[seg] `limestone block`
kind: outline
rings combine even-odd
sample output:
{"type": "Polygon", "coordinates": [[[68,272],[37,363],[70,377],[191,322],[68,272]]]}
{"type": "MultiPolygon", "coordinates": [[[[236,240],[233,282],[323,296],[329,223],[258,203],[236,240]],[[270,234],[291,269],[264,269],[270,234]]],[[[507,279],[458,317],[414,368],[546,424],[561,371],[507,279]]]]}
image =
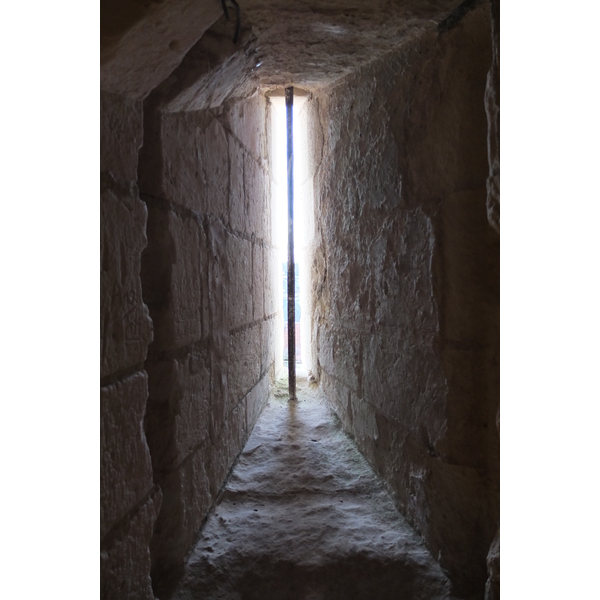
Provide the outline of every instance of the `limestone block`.
{"type": "Polygon", "coordinates": [[[211,119],[203,113],[161,113],[161,130],[163,165],[163,184],[162,188],[167,199],[174,203],[202,213],[206,212],[208,190],[207,173],[207,166],[205,162],[205,157],[201,151],[199,145],[204,136],[204,129],[211,119]]]}
{"type": "Polygon", "coordinates": [[[350,409],[350,389],[342,382],[337,380],[334,375],[323,369],[321,377],[321,385],[327,397],[331,402],[336,413],[346,431],[353,432],[352,413],[350,409]]]}
{"type": "Polygon", "coordinates": [[[154,468],[161,470],[171,470],[181,463],[194,449],[208,440],[211,402],[211,386],[210,354],[207,348],[193,348],[180,357],[169,359],[159,359],[145,363],[149,374],[150,392],[146,420],[146,431],[154,468]]]}
{"type": "Polygon", "coordinates": [[[171,293],[172,302],[169,316],[173,320],[175,340],[178,346],[182,346],[204,337],[202,328],[203,306],[203,283],[207,269],[206,250],[206,242],[203,228],[200,223],[192,219],[184,219],[170,213],[170,229],[173,241],[174,251],[171,279],[172,286],[171,293]]]}
{"type": "Polygon", "coordinates": [[[334,360],[335,354],[335,337],[330,328],[323,327],[319,332],[318,358],[322,370],[331,375],[335,374],[335,364],[334,360]]]}
{"type": "Polygon", "coordinates": [[[253,321],[253,300],[252,285],[253,281],[252,258],[252,244],[248,241],[231,234],[227,240],[228,268],[231,283],[229,316],[230,320],[230,329],[234,329],[253,321]]]}
{"type": "Polygon", "coordinates": [[[226,356],[229,349],[229,335],[231,304],[230,298],[233,298],[233,292],[230,273],[229,242],[232,237],[219,221],[210,221],[208,230],[209,236],[209,299],[208,312],[210,327],[210,336],[213,347],[222,356],[226,356]]]}
{"type": "Polygon", "coordinates": [[[161,491],[156,487],[151,496],[114,532],[101,544],[100,596],[102,600],[154,600],[150,576],[151,568],[151,559],[149,547],[154,525],[161,505],[161,491]]]}
{"type": "Polygon", "coordinates": [[[230,348],[228,356],[228,396],[232,406],[238,403],[258,381],[261,373],[261,324],[257,323],[253,326],[230,336],[230,348]]]}
{"type": "Polygon", "coordinates": [[[211,470],[210,455],[210,443],[197,450],[174,471],[156,474],[157,482],[163,493],[162,507],[156,523],[151,544],[152,556],[152,579],[160,580],[172,570],[181,567],[186,554],[197,534],[198,530],[214,499],[211,492],[210,475],[211,470]]]}
{"type": "Polygon", "coordinates": [[[362,373],[361,339],[354,331],[341,328],[333,333],[334,354],[333,359],[335,376],[346,384],[350,389],[361,394],[361,382],[360,380],[362,373]]]}
{"type": "Polygon", "coordinates": [[[143,142],[143,126],[142,105],[141,101],[134,101],[117,94],[101,91],[101,120],[100,124],[101,158],[101,172],[109,172],[116,178],[133,181],[137,181],[138,152],[143,142]]]}
{"type": "MultiPolygon", "coordinates": [[[[251,431],[247,424],[247,419],[248,407],[243,403],[239,403],[231,412],[228,418],[227,455],[225,463],[227,470],[223,476],[222,486],[232,464],[244,447],[251,431]]],[[[250,413],[258,418],[262,404],[259,410],[255,402],[252,406],[254,412],[250,413]]],[[[268,394],[268,384],[267,386],[267,396],[268,394]]]]}
{"type": "Polygon", "coordinates": [[[225,434],[227,423],[227,418],[232,406],[236,402],[234,398],[230,397],[228,378],[228,356],[223,353],[213,351],[211,363],[211,400],[209,430],[209,436],[213,446],[219,446],[225,434]]]}
{"type": "Polygon", "coordinates": [[[150,207],[148,228],[149,246],[144,255],[142,276],[144,283],[145,297],[148,303],[155,330],[153,349],[168,350],[188,345],[208,335],[208,262],[206,236],[202,225],[195,218],[179,216],[172,211],[150,207]]]}
{"type": "Polygon", "coordinates": [[[147,374],[142,371],[128,377],[117,383],[101,388],[101,421],[100,425],[101,447],[101,538],[140,501],[153,486],[151,458],[142,425],[148,393],[147,374]]]}
{"type": "Polygon", "coordinates": [[[262,410],[268,399],[269,391],[269,379],[266,374],[252,389],[247,395],[245,399],[246,429],[249,433],[253,428],[262,410]]]}
{"type": "Polygon", "coordinates": [[[245,420],[245,407],[241,406],[233,410],[224,421],[225,425],[215,445],[209,443],[200,447],[194,452],[174,471],[157,474],[158,482],[163,492],[163,505],[155,529],[155,535],[152,541],[153,577],[159,579],[168,575],[169,571],[181,567],[186,555],[197,536],[200,527],[220,489],[235,457],[241,450],[246,439],[245,420]]]}
{"type": "Polygon", "coordinates": [[[255,160],[260,161],[264,160],[267,155],[267,146],[265,121],[266,117],[266,98],[257,92],[254,95],[241,101],[234,102],[225,107],[224,116],[226,128],[234,133],[236,137],[240,140],[242,144],[251,154],[255,160]]]}
{"type": "Polygon", "coordinates": [[[261,334],[262,338],[261,343],[261,357],[260,370],[261,374],[265,373],[269,371],[275,359],[275,350],[277,343],[278,332],[276,319],[273,318],[263,321],[261,328],[261,334]]]}
{"type": "Polygon", "coordinates": [[[245,226],[245,232],[249,235],[253,235],[260,239],[267,237],[269,225],[266,197],[268,189],[268,179],[260,164],[250,153],[246,153],[244,157],[244,184],[246,213],[245,226]]]}
{"type": "Polygon", "coordinates": [[[111,17],[102,21],[101,84],[103,89],[118,91],[131,96],[143,98],[174,70],[188,51],[211,25],[222,15],[222,8],[219,3],[208,0],[168,0],[164,2],[146,5],[138,4],[132,9],[132,5],[112,1],[105,4],[111,17]]]}
{"type": "Polygon", "coordinates": [[[230,176],[229,151],[229,138],[221,124],[217,119],[211,116],[206,128],[200,133],[201,137],[197,142],[200,149],[201,167],[205,174],[207,190],[206,209],[208,213],[227,222],[229,213],[229,180],[230,176]]]}
{"type": "Polygon", "coordinates": [[[264,269],[263,248],[256,243],[253,247],[253,261],[252,265],[253,273],[253,283],[252,287],[253,291],[253,320],[256,321],[264,318],[264,269]]]}
{"type": "Polygon", "coordinates": [[[497,520],[490,514],[487,502],[490,493],[486,480],[477,470],[459,465],[448,464],[430,456],[423,465],[422,476],[419,480],[413,479],[423,495],[423,498],[415,497],[415,501],[408,509],[426,540],[426,544],[434,556],[438,556],[441,567],[448,571],[455,586],[457,596],[466,596],[475,589],[481,597],[484,591],[487,577],[486,557],[497,528],[497,520]]]}
{"type": "Polygon", "coordinates": [[[279,255],[278,250],[268,247],[264,247],[264,308],[265,316],[270,316],[282,310],[281,297],[282,280],[281,277],[282,266],[279,262],[279,255]]]}
{"type": "Polygon", "coordinates": [[[147,353],[147,348],[152,339],[152,325],[147,308],[143,302],[140,275],[141,254],[147,243],[145,230],[147,213],[145,204],[138,199],[136,186],[120,187],[110,178],[102,178],[101,198],[101,298],[101,378],[143,362],[147,353]]]}
{"type": "Polygon", "coordinates": [[[441,438],[444,431],[444,412],[448,390],[441,357],[437,348],[435,339],[419,342],[418,335],[403,334],[396,336],[377,333],[365,337],[363,347],[363,373],[362,377],[364,397],[385,415],[404,423],[415,431],[426,430],[432,444],[437,443],[441,438]]]}
{"type": "Polygon", "coordinates": [[[244,149],[234,137],[228,135],[229,146],[230,176],[229,206],[230,210],[229,215],[229,219],[230,227],[237,232],[244,232],[246,229],[246,201],[244,189],[244,149]]]}

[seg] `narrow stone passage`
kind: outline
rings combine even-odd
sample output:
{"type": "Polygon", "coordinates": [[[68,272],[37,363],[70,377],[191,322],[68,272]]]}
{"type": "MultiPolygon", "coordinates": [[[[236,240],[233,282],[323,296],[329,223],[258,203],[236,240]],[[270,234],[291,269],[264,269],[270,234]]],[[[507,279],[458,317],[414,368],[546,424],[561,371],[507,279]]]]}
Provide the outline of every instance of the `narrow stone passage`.
{"type": "Polygon", "coordinates": [[[340,423],[318,391],[299,378],[298,403],[288,403],[286,394],[275,392],[259,419],[226,485],[224,493],[211,513],[189,558],[184,575],[174,596],[177,600],[206,599],[251,600],[434,599],[449,598],[449,583],[418,537],[398,512],[383,485],[343,430],[340,423]]]}

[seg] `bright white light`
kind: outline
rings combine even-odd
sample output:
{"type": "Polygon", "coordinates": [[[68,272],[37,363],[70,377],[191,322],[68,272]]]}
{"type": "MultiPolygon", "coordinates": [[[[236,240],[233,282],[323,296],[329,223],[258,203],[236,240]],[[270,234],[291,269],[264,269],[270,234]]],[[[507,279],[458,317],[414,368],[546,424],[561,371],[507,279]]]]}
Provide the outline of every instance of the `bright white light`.
{"type": "MultiPolygon", "coordinates": [[[[308,181],[307,140],[307,123],[305,107],[306,96],[295,94],[293,108],[294,176],[294,257],[299,269],[300,292],[299,297],[301,321],[301,339],[297,339],[297,358],[301,356],[302,362],[306,367],[309,363],[309,343],[310,327],[309,307],[306,299],[310,283],[306,259],[308,238],[307,227],[310,214],[307,201],[312,198],[312,183],[308,181]]],[[[271,161],[272,177],[271,186],[273,241],[279,252],[279,270],[283,264],[287,265],[288,229],[287,166],[287,128],[285,99],[283,95],[271,97],[271,161]]],[[[280,277],[280,303],[283,307],[283,281],[280,277]]]]}
{"type": "MultiPolygon", "coordinates": [[[[283,262],[287,262],[288,227],[287,218],[288,207],[287,188],[287,128],[285,98],[281,97],[271,97],[272,109],[272,158],[273,178],[272,189],[273,213],[273,237],[275,244],[283,254],[283,262]]],[[[303,119],[299,118],[300,109],[305,101],[305,97],[295,95],[293,110],[294,164],[294,240],[295,252],[296,263],[306,244],[304,204],[300,193],[298,176],[305,170],[305,157],[306,151],[299,142],[307,136],[301,127],[303,119]]]]}

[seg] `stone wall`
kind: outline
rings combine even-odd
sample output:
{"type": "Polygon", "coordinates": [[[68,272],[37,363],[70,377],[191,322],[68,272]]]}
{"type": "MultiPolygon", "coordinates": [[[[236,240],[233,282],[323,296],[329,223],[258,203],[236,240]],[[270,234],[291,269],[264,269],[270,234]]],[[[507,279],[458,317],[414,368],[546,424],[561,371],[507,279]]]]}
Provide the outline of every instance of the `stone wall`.
{"type": "Polygon", "coordinates": [[[144,367],[148,346],[152,339],[152,324],[142,297],[140,274],[142,252],[146,245],[147,208],[139,197],[137,183],[137,152],[142,143],[142,103],[116,94],[103,92],[101,98],[101,411],[101,598],[106,599],[152,599],[149,544],[157,514],[161,505],[161,492],[153,481],[151,459],[142,423],[145,414],[148,391],[148,378],[144,367]]]}
{"type": "Polygon", "coordinates": [[[496,424],[499,396],[499,238],[488,222],[486,205],[488,168],[487,123],[484,101],[487,74],[492,60],[489,9],[487,4],[468,14],[454,29],[443,33],[427,32],[337,84],[321,91],[308,109],[313,141],[312,160],[318,167],[315,183],[315,246],[312,257],[314,341],[318,376],[346,429],[354,435],[360,448],[394,491],[399,506],[453,580],[456,595],[466,598],[483,598],[486,579],[486,557],[499,523],[499,442],[496,424]]]}
{"type": "Polygon", "coordinates": [[[279,307],[274,304],[273,279],[277,272],[276,253],[272,246],[266,153],[267,117],[265,96],[256,94],[248,98],[227,101],[217,109],[200,109],[187,112],[170,112],[166,103],[152,95],[145,103],[148,146],[141,151],[140,182],[143,199],[148,208],[148,246],[143,255],[141,272],[144,294],[156,332],[145,365],[149,378],[149,398],[145,423],[155,480],[164,496],[151,545],[155,592],[160,596],[183,566],[183,561],[237,454],[241,451],[268,396],[270,380],[274,375],[274,350],[275,318],[279,307]]]}
{"type": "Polygon", "coordinates": [[[219,2],[191,4],[185,0],[169,0],[170,9],[152,10],[112,46],[103,48],[101,164],[101,395],[102,479],[101,517],[102,599],[165,597],[203,521],[267,399],[274,370],[274,335],[280,308],[275,301],[277,262],[272,244],[266,143],[268,128],[266,99],[250,85],[240,92],[239,79],[256,63],[251,53],[231,44],[231,33],[215,30],[190,48],[223,10],[219,2]],[[170,51],[160,50],[160,66],[129,52],[151,42],[157,35],[170,51]]]}

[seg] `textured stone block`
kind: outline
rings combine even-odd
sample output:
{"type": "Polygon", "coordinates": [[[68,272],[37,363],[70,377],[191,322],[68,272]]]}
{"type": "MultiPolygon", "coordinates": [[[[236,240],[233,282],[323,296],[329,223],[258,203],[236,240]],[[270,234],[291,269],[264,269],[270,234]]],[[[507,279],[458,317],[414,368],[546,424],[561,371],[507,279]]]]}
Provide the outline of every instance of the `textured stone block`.
{"type": "Polygon", "coordinates": [[[447,386],[441,358],[433,340],[427,343],[422,343],[407,334],[403,339],[381,334],[375,334],[365,339],[363,347],[363,382],[364,396],[384,414],[396,420],[409,424],[417,431],[421,428],[428,430],[433,443],[441,437],[444,427],[444,410],[447,392],[447,386]]]}
{"type": "Polygon", "coordinates": [[[227,238],[228,269],[230,280],[230,307],[229,311],[230,329],[234,329],[253,321],[253,301],[252,284],[253,280],[252,259],[252,243],[246,240],[232,235],[227,238]]]}
{"type": "Polygon", "coordinates": [[[170,570],[181,566],[184,558],[197,533],[200,526],[214,499],[211,492],[210,475],[211,468],[210,457],[210,444],[198,449],[183,463],[173,471],[157,474],[157,481],[163,492],[163,503],[155,528],[151,546],[152,551],[153,577],[159,578],[170,570]]]}
{"type": "Polygon", "coordinates": [[[229,219],[230,227],[237,232],[244,232],[246,228],[246,201],[244,189],[244,149],[234,137],[228,135],[229,145],[230,177],[229,208],[229,219]]]}
{"type": "Polygon", "coordinates": [[[149,243],[148,251],[144,255],[142,276],[144,283],[144,291],[149,307],[155,330],[154,350],[169,350],[188,345],[208,335],[208,263],[206,238],[202,224],[192,217],[182,217],[171,211],[154,207],[150,209],[148,229],[149,243]]]}
{"type": "Polygon", "coordinates": [[[169,0],[156,5],[141,5],[113,8],[110,19],[103,20],[102,29],[101,80],[103,89],[118,90],[128,95],[144,97],[170,75],[192,46],[201,38],[203,34],[222,14],[222,8],[210,0],[169,0]]]}
{"type": "Polygon", "coordinates": [[[201,165],[206,181],[206,192],[207,196],[206,209],[208,213],[227,222],[229,215],[229,179],[230,175],[229,152],[229,139],[224,129],[218,120],[211,116],[210,120],[204,130],[200,133],[201,137],[198,141],[201,155],[201,165]]]}
{"type": "Polygon", "coordinates": [[[153,576],[159,579],[168,574],[170,570],[180,568],[186,555],[197,536],[201,524],[220,489],[235,457],[241,450],[246,439],[245,420],[245,406],[235,408],[224,420],[224,426],[216,444],[207,444],[200,447],[194,452],[174,471],[157,474],[158,482],[163,491],[163,505],[155,529],[155,536],[152,541],[153,576]]]}
{"type": "Polygon", "coordinates": [[[204,129],[210,121],[210,117],[203,113],[162,113],[160,119],[160,125],[162,144],[163,189],[167,199],[174,203],[202,213],[206,211],[208,189],[206,166],[199,145],[204,136],[204,129]]]}
{"type": "Polygon", "coordinates": [[[245,232],[249,235],[253,235],[260,239],[266,239],[268,228],[267,209],[266,197],[268,180],[259,162],[251,155],[251,154],[246,153],[244,157],[244,175],[245,209],[246,213],[245,224],[245,232]]]}
{"type": "Polygon", "coordinates": [[[161,470],[172,470],[200,445],[206,443],[209,437],[209,428],[211,404],[211,363],[209,350],[205,348],[194,348],[180,357],[171,359],[160,359],[147,363],[150,385],[150,392],[146,420],[146,430],[154,468],[161,470]]]}
{"type": "Polygon", "coordinates": [[[136,186],[120,187],[111,178],[103,178],[101,193],[101,293],[100,301],[101,311],[101,378],[143,362],[147,353],[147,348],[152,339],[152,325],[147,308],[143,302],[140,275],[141,254],[146,245],[146,206],[138,199],[136,186]]]}
{"type": "Polygon", "coordinates": [[[266,115],[266,100],[263,95],[256,93],[251,97],[231,104],[224,113],[225,122],[229,130],[235,133],[236,137],[240,140],[243,146],[251,153],[255,160],[261,161],[267,154],[267,146],[265,121],[266,115]]]}
{"type": "Polygon", "coordinates": [[[203,227],[195,220],[182,218],[170,213],[170,229],[173,241],[174,252],[171,279],[171,297],[172,301],[169,316],[172,320],[174,328],[174,342],[180,347],[203,337],[202,325],[203,309],[203,289],[207,270],[206,249],[206,242],[203,227]]]}
{"type": "Polygon", "coordinates": [[[279,261],[279,252],[275,249],[264,247],[264,308],[265,316],[270,316],[282,310],[281,297],[282,280],[281,276],[282,266],[279,261]]]}
{"type": "Polygon", "coordinates": [[[134,101],[117,94],[101,91],[100,101],[101,105],[100,139],[101,143],[101,172],[110,172],[114,177],[126,180],[137,181],[138,152],[143,142],[143,124],[142,101],[134,101]]]}
{"type": "Polygon", "coordinates": [[[154,600],[150,575],[151,569],[151,559],[149,547],[154,525],[161,505],[161,493],[157,488],[146,502],[139,507],[122,525],[105,540],[101,546],[100,600],[154,600]]]}
{"type": "Polygon", "coordinates": [[[278,334],[276,319],[269,319],[264,321],[261,326],[261,334],[262,338],[261,343],[261,358],[260,371],[262,373],[268,373],[275,359],[275,351],[278,334]]]}
{"type": "Polygon", "coordinates": [[[210,336],[213,348],[225,357],[229,349],[229,333],[232,291],[228,248],[230,235],[222,224],[217,221],[211,221],[209,227],[209,303],[208,310],[210,326],[210,336]]]}
{"type": "Polygon", "coordinates": [[[264,316],[264,272],[263,247],[256,244],[253,247],[253,261],[252,265],[253,273],[252,295],[253,301],[253,321],[261,320],[264,316]]]}
{"type": "Polygon", "coordinates": [[[252,389],[247,395],[245,399],[246,431],[251,432],[262,410],[268,399],[269,393],[269,378],[266,374],[252,389]]]}
{"type": "Polygon", "coordinates": [[[140,501],[149,492],[153,485],[151,459],[142,424],[146,407],[148,392],[147,376],[144,371],[128,377],[121,382],[101,388],[101,422],[100,426],[101,448],[101,538],[140,501]]]}
{"type": "Polygon", "coordinates": [[[231,406],[235,405],[243,398],[259,379],[261,372],[261,326],[259,322],[250,328],[230,336],[230,348],[228,356],[228,395],[231,406]]]}

